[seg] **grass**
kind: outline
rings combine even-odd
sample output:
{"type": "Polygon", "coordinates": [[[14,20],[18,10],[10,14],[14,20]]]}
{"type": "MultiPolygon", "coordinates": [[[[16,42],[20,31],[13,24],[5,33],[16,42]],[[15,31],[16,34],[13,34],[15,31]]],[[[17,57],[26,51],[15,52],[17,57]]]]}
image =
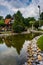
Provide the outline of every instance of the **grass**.
{"type": "Polygon", "coordinates": [[[4,25],[4,20],[0,20],[0,25],[4,25]]]}
{"type": "Polygon", "coordinates": [[[43,36],[42,36],[38,39],[37,43],[39,48],[43,51],[43,36]]]}

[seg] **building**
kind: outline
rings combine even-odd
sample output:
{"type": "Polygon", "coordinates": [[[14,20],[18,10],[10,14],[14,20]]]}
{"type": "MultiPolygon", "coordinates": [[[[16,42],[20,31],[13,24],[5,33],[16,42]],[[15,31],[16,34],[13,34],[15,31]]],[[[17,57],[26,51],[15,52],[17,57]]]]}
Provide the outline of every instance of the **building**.
{"type": "Polygon", "coordinates": [[[14,20],[12,19],[5,19],[5,29],[10,30],[12,29],[12,25],[14,22],[14,20]]]}

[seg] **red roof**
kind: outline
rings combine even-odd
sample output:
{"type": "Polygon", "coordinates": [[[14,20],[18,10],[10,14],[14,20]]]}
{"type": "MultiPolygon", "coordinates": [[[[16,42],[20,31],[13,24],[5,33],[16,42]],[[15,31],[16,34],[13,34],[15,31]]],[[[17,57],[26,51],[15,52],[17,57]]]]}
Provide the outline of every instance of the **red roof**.
{"type": "Polygon", "coordinates": [[[11,19],[5,19],[5,24],[9,24],[11,21],[11,19]]]}

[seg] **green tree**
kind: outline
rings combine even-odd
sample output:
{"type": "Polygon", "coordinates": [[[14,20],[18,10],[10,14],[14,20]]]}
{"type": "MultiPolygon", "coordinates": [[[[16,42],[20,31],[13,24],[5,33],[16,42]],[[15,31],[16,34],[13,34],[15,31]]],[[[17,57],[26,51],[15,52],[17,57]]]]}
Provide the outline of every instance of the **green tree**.
{"type": "Polygon", "coordinates": [[[43,26],[43,20],[40,20],[40,26],[43,26]]]}
{"type": "Polygon", "coordinates": [[[40,15],[40,20],[43,20],[43,11],[40,15]]]}
{"type": "Polygon", "coordinates": [[[0,25],[3,25],[4,27],[5,22],[4,24],[4,20],[0,20],[0,25]]]}
{"type": "Polygon", "coordinates": [[[34,21],[30,21],[30,25],[31,25],[33,31],[33,29],[34,21]]]}
{"type": "Polygon", "coordinates": [[[38,29],[39,25],[39,21],[35,21],[34,23],[34,27],[38,29]]]}
{"type": "Polygon", "coordinates": [[[35,21],[35,18],[33,17],[28,17],[28,21],[35,21]]]}
{"type": "Polygon", "coordinates": [[[31,26],[33,31],[33,27],[35,22],[36,21],[34,17],[30,17],[27,19],[31,22],[29,22],[30,26],[30,28],[31,26]]]}
{"type": "Polygon", "coordinates": [[[29,21],[27,17],[26,19],[25,17],[24,22],[25,27],[27,27],[28,29],[29,25],[29,21]]]}
{"type": "Polygon", "coordinates": [[[25,27],[23,22],[24,20],[24,19],[20,11],[18,11],[15,15],[14,19],[13,30],[16,32],[20,32],[24,31],[25,27]]]}
{"type": "Polygon", "coordinates": [[[32,26],[30,22],[31,20],[32,22],[36,20],[35,19],[34,17],[29,17],[24,19],[24,24],[26,28],[28,28],[32,26]]]}
{"type": "Polygon", "coordinates": [[[0,20],[4,19],[3,18],[3,16],[0,16],[0,20]]]}
{"type": "Polygon", "coordinates": [[[7,19],[11,18],[13,17],[9,14],[4,18],[7,19]]]}

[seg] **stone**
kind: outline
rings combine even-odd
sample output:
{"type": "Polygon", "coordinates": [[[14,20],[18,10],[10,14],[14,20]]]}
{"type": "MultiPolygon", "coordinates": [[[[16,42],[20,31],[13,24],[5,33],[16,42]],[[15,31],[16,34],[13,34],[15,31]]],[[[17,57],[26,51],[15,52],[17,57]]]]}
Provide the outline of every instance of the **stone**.
{"type": "Polygon", "coordinates": [[[37,64],[40,64],[38,60],[35,60],[36,65],[37,64]]]}
{"type": "Polygon", "coordinates": [[[40,55],[38,55],[38,60],[41,61],[42,61],[42,56],[40,55]]]}
{"type": "Polygon", "coordinates": [[[40,65],[43,65],[43,61],[40,61],[40,65]]]}
{"type": "Polygon", "coordinates": [[[41,50],[38,46],[37,48],[37,44],[36,44],[38,37],[37,39],[33,39],[27,48],[28,50],[28,62],[27,60],[28,65],[43,65],[43,52],[41,52],[41,50]]]}
{"type": "Polygon", "coordinates": [[[32,65],[37,65],[34,63],[32,63],[32,65]]]}
{"type": "Polygon", "coordinates": [[[37,48],[37,52],[41,52],[41,49],[39,48],[37,48]]]}

